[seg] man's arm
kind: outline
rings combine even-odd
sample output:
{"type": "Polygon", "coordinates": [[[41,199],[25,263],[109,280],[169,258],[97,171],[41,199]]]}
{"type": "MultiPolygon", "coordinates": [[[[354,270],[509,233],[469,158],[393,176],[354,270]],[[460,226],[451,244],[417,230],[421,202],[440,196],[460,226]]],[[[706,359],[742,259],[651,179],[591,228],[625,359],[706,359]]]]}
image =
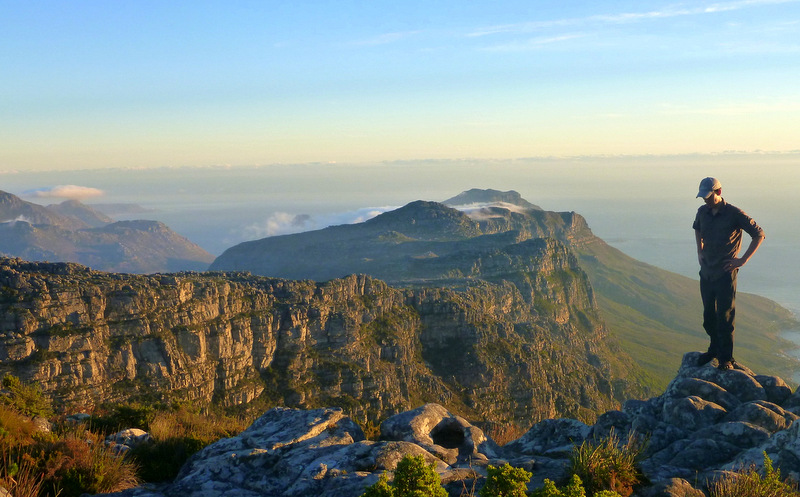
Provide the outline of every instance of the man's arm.
{"type": "Polygon", "coordinates": [[[701,266],[703,265],[703,258],[702,253],[703,243],[703,239],[700,230],[695,229],[698,261],[701,266]]]}
{"type": "Polygon", "coordinates": [[[763,236],[753,237],[746,251],[742,257],[729,260],[724,265],[724,271],[730,272],[737,268],[741,267],[746,264],[749,259],[754,255],[766,237],[762,235],[763,236]]]}

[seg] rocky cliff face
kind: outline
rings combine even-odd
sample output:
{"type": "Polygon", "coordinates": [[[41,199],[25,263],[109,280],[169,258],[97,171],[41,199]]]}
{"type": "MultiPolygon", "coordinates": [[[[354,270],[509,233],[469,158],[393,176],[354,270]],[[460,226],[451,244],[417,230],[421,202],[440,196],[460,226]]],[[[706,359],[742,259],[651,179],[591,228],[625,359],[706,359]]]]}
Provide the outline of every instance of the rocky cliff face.
{"type": "Polygon", "coordinates": [[[484,277],[458,288],[396,289],[368,276],[352,276],[323,283],[255,277],[242,273],[186,273],[146,276],[101,273],[73,264],[28,263],[15,259],[0,259],[0,370],[39,382],[47,394],[70,404],[93,404],[108,401],[188,399],[230,406],[257,400],[267,404],[301,407],[340,406],[361,422],[371,422],[431,400],[473,419],[528,424],[557,414],[589,420],[628,397],[642,394],[625,375],[636,367],[617,350],[600,323],[591,291],[573,256],[556,240],[518,245],[511,251],[476,258],[468,265],[484,277]]]}

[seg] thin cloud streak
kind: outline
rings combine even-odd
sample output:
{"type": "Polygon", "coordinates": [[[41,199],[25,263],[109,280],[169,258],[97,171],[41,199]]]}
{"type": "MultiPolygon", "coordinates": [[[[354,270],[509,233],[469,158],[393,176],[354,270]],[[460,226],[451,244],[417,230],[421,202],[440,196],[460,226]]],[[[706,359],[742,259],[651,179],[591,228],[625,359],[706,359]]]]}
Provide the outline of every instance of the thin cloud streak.
{"type": "Polygon", "coordinates": [[[533,38],[526,41],[495,45],[483,48],[484,51],[523,51],[532,50],[543,47],[576,39],[584,38],[591,35],[583,33],[576,33],[572,34],[566,34],[558,36],[549,37],[533,38]]]}
{"type": "Polygon", "coordinates": [[[800,0],[745,0],[741,1],[717,3],[705,7],[668,9],[637,13],[637,12],[591,16],[580,18],[559,19],[547,21],[538,21],[492,26],[479,29],[467,35],[469,37],[480,37],[498,34],[527,33],[540,30],[553,28],[601,24],[619,24],[632,23],[650,20],[694,15],[711,14],[738,10],[765,5],[771,5],[789,3],[796,3],[800,0]]]}
{"type": "Polygon", "coordinates": [[[406,32],[394,32],[381,34],[368,39],[359,40],[350,42],[350,45],[357,46],[375,46],[391,44],[419,35],[422,31],[410,31],[406,32]]]}
{"type": "Polygon", "coordinates": [[[43,188],[26,192],[25,195],[40,198],[56,198],[79,199],[84,199],[104,196],[105,192],[96,188],[74,185],[59,185],[48,188],[43,188]]]}
{"type": "Polygon", "coordinates": [[[800,111],[800,102],[748,103],[734,103],[712,107],[694,107],[675,105],[663,105],[662,115],[720,115],[724,116],[745,115],[752,115],[760,113],[778,113],[795,112],[800,111]]]}

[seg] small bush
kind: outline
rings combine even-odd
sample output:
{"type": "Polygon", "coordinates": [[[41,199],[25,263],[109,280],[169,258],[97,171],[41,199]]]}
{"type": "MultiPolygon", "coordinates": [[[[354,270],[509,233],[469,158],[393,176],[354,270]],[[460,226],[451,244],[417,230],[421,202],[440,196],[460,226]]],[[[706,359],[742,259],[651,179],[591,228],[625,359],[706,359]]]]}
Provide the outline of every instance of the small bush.
{"type": "Polygon", "coordinates": [[[361,497],[447,497],[447,491],[441,486],[441,480],[435,470],[434,464],[426,465],[424,457],[406,455],[399,462],[395,471],[393,484],[388,484],[388,479],[384,473],[378,482],[366,489],[361,497]]]}
{"type": "Polygon", "coordinates": [[[613,491],[624,497],[631,495],[635,486],[642,482],[643,476],[638,467],[639,460],[644,444],[634,433],[630,433],[625,443],[621,443],[613,430],[608,437],[599,441],[585,441],[579,446],[574,447],[570,461],[570,472],[578,476],[583,483],[588,494],[595,495],[603,490],[613,491]]]}
{"type": "Polygon", "coordinates": [[[447,497],[447,493],[441,484],[441,480],[435,470],[435,464],[426,465],[423,456],[405,456],[398,464],[395,471],[394,488],[394,497],[447,497]]]}
{"type": "Polygon", "coordinates": [[[116,454],[104,445],[102,437],[88,432],[77,432],[67,433],[56,441],[47,444],[40,449],[45,471],[46,486],[53,489],[53,494],[63,497],[77,497],[85,493],[95,494],[120,491],[137,486],[140,482],[136,475],[137,468],[131,461],[116,454]]]}
{"type": "Polygon", "coordinates": [[[793,482],[781,480],[779,469],[774,469],[770,459],[764,451],[764,476],[760,474],[754,465],[729,477],[723,478],[713,483],[709,488],[709,497],[800,497],[797,484],[793,482]]]}
{"type": "MultiPolygon", "coordinates": [[[[545,479],[543,487],[531,493],[531,497],[587,497],[586,491],[579,476],[574,473],[569,481],[564,487],[560,489],[550,479],[545,479]]],[[[608,490],[601,490],[590,495],[590,497],[620,497],[619,493],[608,490]]]]}
{"type": "Polygon", "coordinates": [[[394,489],[390,486],[386,473],[382,473],[380,477],[379,481],[372,485],[368,487],[362,495],[362,497],[394,497],[394,489]]]}
{"type": "Polygon", "coordinates": [[[22,382],[18,377],[8,374],[2,378],[2,388],[8,391],[8,395],[0,395],[0,401],[4,404],[12,407],[21,413],[27,416],[34,417],[38,416],[48,418],[52,416],[53,412],[50,400],[45,397],[37,384],[27,384],[22,382]]]}
{"type": "Polygon", "coordinates": [[[506,463],[502,467],[497,467],[490,465],[487,468],[487,475],[486,482],[478,494],[482,497],[526,497],[527,491],[527,484],[533,474],[521,468],[516,468],[506,463]]]}

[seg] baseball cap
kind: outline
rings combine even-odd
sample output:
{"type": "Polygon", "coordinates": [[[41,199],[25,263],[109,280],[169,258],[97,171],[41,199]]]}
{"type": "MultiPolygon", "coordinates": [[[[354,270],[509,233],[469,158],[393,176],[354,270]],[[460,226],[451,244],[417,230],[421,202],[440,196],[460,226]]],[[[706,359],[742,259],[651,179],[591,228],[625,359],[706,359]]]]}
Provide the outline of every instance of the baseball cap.
{"type": "Polygon", "coordinates": [[[716,178],[710,177],[706,177],[700,182],[699,191],[696,197],[705,199],[714,191],[722,188],[721,183],[716,178]]]}

